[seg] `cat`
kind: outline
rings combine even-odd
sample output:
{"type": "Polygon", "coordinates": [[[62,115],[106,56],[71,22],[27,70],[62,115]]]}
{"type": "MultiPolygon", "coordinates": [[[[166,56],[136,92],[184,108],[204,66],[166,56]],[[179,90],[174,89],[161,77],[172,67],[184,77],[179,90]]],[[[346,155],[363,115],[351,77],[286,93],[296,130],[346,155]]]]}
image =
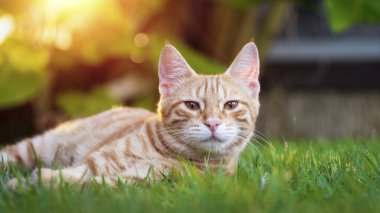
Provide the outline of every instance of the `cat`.
{"type": "MultiPolygon", "coordinates": [[[[34,170],[31,176],[31,180],[39,178],[45,184],[50,184],[55,181],[62,180],[69,183],[85,183],[91,181],[105,182],[111,185],[115,184],[120,178],[126,182],[140,180],[148,176],[160,179],[174,168],[181,165],[181,159],[185,159],[202,172],[206,166],[212,170],[221,169],[228,175],[232,175],[236,168],[238,156],[248,143],[254,132],[256,119],[259,112],[259,99],[260,85],[258,80],[259,74],[259,57],[257,48],[252,41],[245,45],[224,74],[216,75],[197,75],[174,46],[167,44],[163,47],[160,57],[158,67],[160,100],[158,104],[157,114],[143,109],[124,107],[117,107],[90,117],[68,121],[49,131],[31,138],[25,139],[14,145],[10,145],[1,150],[0,154],[5,166],[9,163],[20,165],[34,170]],[[35,169],[38,158],[42,166],[41,170],[35,169]]],[[[15,178],[9,184],[15,184],[15,178]]]]}

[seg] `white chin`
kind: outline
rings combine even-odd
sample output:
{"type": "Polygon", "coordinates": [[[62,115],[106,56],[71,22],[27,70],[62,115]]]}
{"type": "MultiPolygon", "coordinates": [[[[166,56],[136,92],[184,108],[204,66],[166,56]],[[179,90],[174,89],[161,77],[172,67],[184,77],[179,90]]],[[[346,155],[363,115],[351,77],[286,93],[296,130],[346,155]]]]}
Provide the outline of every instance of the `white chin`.
{"type": "Polygon", "coordinates": [[[221,143],[226,142],[218,137],[214,136],[215,137],[210,137],[210,138],[206,140],[206,142],[213,143],[221,143]]]}
{"type": "Polygon", "coordinates": [[[203,150],[208,152],[219,151],[217,152],[223,151],[220,149],[223,149],[228,143],[228,141],[224,141],[217,138],[212,137],[206,140],[200,141],[198,142],[197,146],[203,150]]]}

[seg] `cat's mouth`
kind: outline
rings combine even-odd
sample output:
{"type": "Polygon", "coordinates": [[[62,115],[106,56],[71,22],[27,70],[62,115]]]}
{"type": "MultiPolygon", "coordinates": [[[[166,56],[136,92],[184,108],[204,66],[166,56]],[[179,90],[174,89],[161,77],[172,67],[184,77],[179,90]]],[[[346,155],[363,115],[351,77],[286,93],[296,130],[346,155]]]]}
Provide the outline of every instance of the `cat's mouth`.
{"type": "Polygon", "coordinates": [[[206,140],[208,142],[218,142],[220,143],[224,142],[224,141],[218,138],[214,135],[213,135],[206,140]]]}
{"type": "Polygon", "coordinates": [[[224,141],[220,139],[215,136],[211,135],[213,136],[210,136],[210,137],[199,141],[199,142],[204,143],[223,143],[224,141]]]}

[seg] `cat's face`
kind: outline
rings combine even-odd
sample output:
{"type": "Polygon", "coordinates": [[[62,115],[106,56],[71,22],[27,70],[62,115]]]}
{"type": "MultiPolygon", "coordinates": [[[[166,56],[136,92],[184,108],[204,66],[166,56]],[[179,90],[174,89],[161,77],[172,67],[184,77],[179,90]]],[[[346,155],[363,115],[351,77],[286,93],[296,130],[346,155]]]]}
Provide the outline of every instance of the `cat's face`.
{"type": "Polygon", "coordinates": [[[254,132],[256,118],[257,118],[259,107],[258,95],[260,88],[258,80],[259,69],[257,49],[253,43],[248,43],[243,49],[224,75],[205,76],[196,74],[173,46],[166,45],[161,55],[159,68],[161,101],[159,110],[166,128],[168,134],[171,134],[177,140],[171,143],[177,143],[190,149],[205,153],[215,153],[224,154],[234,150],[241,151],[244,147],[254,132]]]}

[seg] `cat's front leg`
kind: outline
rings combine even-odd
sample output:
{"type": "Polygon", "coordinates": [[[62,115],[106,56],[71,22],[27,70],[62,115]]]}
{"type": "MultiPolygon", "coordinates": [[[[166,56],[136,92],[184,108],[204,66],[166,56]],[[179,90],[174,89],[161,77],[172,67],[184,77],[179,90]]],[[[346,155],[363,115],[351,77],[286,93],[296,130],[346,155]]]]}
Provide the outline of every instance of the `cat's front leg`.
{"type": "MultiPolygon", "coordinates": [[[[75,184],[75,183],[80,184],[84,183],[89,180],[92,176],[91,171],[90,173],[85,165],[81,165],[74,167],[70,167],[59,170],[52,169],[48,168],[35,169],[28,180],[29,183],[32,184],[42,183],[45,187],[51,187],[56,188],[62,182],[70,183],[75,184]]],[[[22,183],[26,182],[26,180],[14,178],[8,182],[8,186],[13,189],[15,189],[22,183]]]]}
{"type": "Polygon", "coordinates": [[[90,178],[92,177],[91,171],[90,173],[85,165],[80,165],[75,167],[70,167],[59,170],[50,169],[46,168],[42,168],[41,170],[37,170],[37,168],[33,173],[32,177],[36,180],[40,180],[45,186],[48,186],[52,184],[58,184],[61,182],[72,183],[76,183],[81,184],[85,182],[90,178]]]}
{"type": "Polygon", "coordinates": [[[119,181],[127,183],[134,183],[135,181],[144,179],[147,176],[138,175],[134,173],[127,173],[123,172],[119,174],[104,174],[96,176],[93,176],[89,170],[83,165],[80,166],[68,168],[60,170],[56,170],[52,169],[44,168],[34,171],[31,177],[31,183],[37,183],[39,180],[44,186],[56,188],[61,182],[72,184],[84,184],[92,182],[95,182],[99,184],[106,184],[111,186],[115,186],[119,181]]]}

